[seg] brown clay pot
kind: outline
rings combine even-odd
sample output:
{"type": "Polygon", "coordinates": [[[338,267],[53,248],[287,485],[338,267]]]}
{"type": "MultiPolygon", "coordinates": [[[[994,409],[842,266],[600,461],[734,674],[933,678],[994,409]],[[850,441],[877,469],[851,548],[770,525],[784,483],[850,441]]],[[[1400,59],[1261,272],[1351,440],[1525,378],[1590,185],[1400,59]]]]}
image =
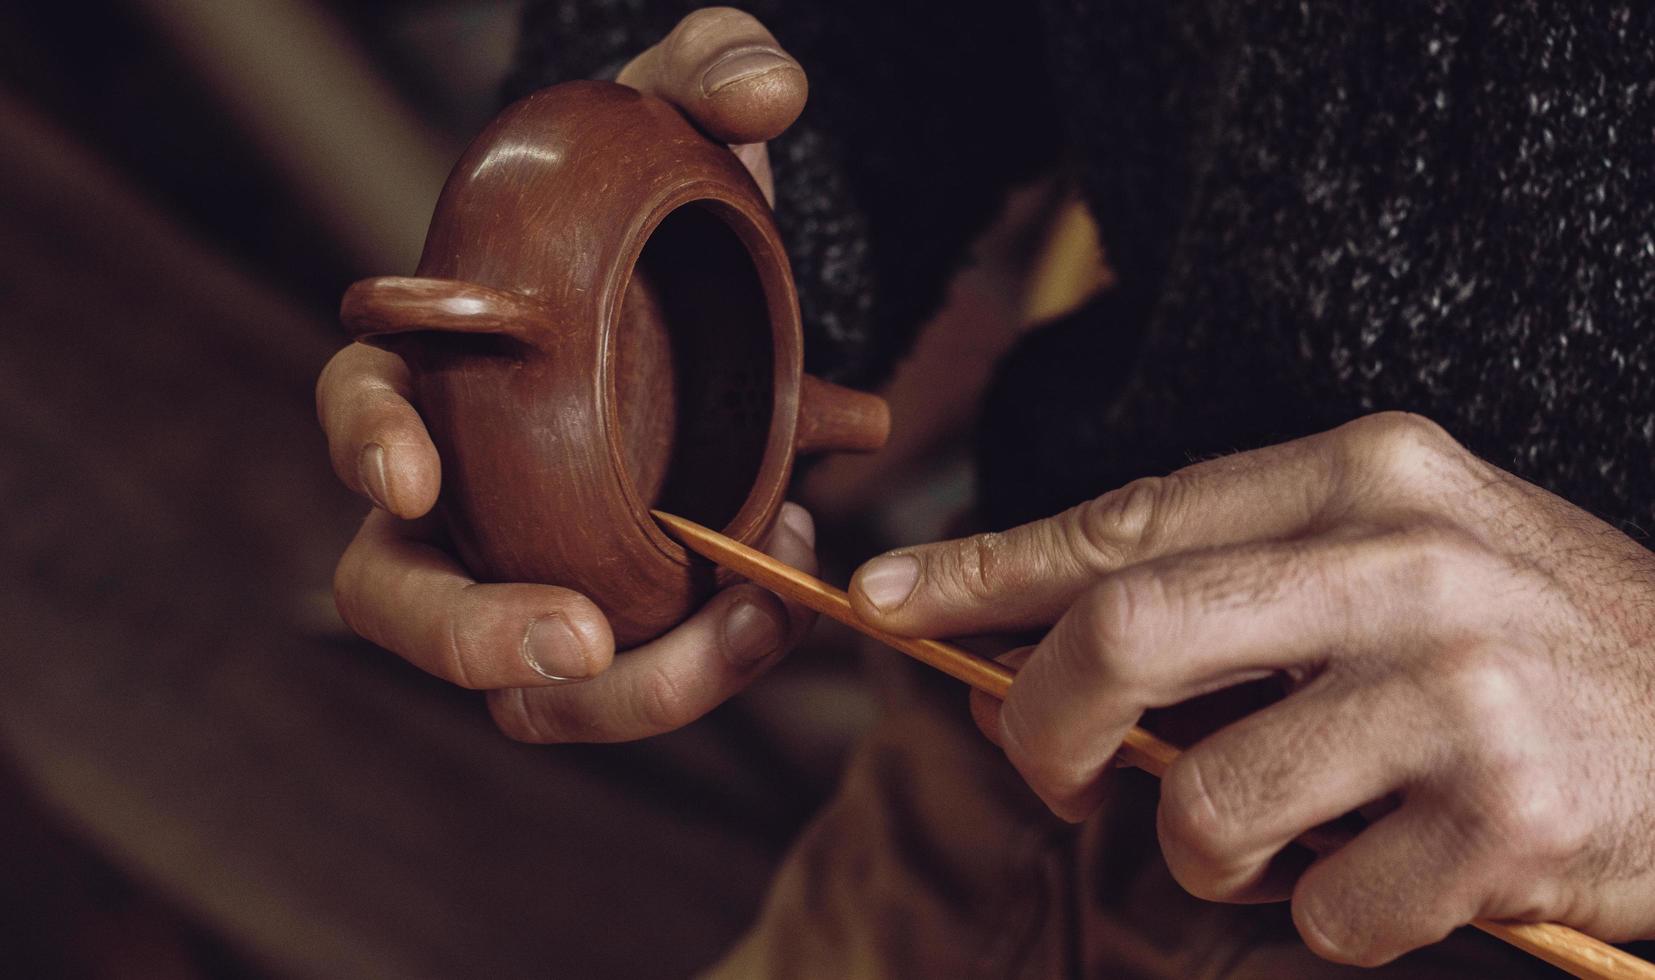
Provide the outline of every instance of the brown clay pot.
{"type": "Polygon", "coordinates": [[[401,354],[412,370],[417,404],[444,462],[440,510],[459,556],[480,580],[554,583],[585,593],[605,611],[622,648],[657,636],[685,618],[723,578],[664,534],[647,511],[661,507],[751,544],[773,526],[797,452],[878,449],[889,428],[883,401],[802,375],[799,312],[788,263],[763,195],[733,154],[697,131],[668,103],[607,82],[574,82],[543,90],[505,109],[473,143],[450,175],[436,209],[416,276],[365,279],[347,290],[340,314],[350,334],[401,354]]]}

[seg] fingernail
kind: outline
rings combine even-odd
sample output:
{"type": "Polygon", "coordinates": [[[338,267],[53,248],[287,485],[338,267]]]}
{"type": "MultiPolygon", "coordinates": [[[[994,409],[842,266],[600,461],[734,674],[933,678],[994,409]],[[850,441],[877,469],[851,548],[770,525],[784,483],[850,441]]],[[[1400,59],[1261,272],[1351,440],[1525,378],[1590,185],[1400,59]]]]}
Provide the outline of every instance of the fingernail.
{"type": "Polygon", "coordinates": [[[776,50],[765,48],[739,48],[725,54],[706,69],[702,77],[702,87],[704,95],[711,95],[733,83],[778,69],[792,66],[793,62],[776,50]]]}
{"type": "Polygon", "coordinates": [[[815,528],[813,519],[807,510],[800,506],[792,504],[784,504],[780,513],[780,520],[785,527],[801,539],[808,546],[813,548],[815,544],[815,528]]]}
{"type": "Polygon", "coordinates": [[[386,453],[383,447],[376,443],[371,443],[363,448],[358,461],[359,480],[364,489],[376,505],[383,509],[389,510],[388,499],[388,483],[386,463],[386,453]]]}
{"type": "Polygon", "coordinates": [[[920,565],[918,559],[911,555],[899,555],[875,559],[864,567],[857,580],[860,590],[879,611],[888,612],[901,605],[913,591],[920,574],[920,565]]]}
{"type": "Polygon", "coordinates": [[[724,627],[727,658],[737,667],[748,667],[766,658],[778,649],[784,636],[783,626],[774,612],[746,599],[738,600],[726,617],[724,627]]]}
{"type": "Polygon", "coordinates": [[[585,679],[590,674],[582,643],[562,615],[554,613],[540,617],[531,622],[525,633],[522,645],[522,653],[525,660],[535,672],[546,679],[558,682],[571,682],[585,679]]]}

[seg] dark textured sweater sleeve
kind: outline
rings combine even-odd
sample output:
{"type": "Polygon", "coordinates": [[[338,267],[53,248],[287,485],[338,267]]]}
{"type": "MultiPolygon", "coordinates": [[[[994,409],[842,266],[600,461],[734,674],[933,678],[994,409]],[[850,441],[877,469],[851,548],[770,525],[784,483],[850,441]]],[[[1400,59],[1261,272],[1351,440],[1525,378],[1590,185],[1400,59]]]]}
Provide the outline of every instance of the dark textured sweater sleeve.
{"type": "Polygon", "coordinates": [[[1655,10],[1614,0],[1567,3],[1302,4],[1296,0],[1186,0],[1154,4],[1048,0],[1043,11],[1052,39],[1051,69],[1074,155],[1121,286],[1095,309],[1027,339],[1005,361],[985,413],[981,468],[992,524],[1033,518],[1148,474],[1166,473],[1193,460],[1304,436],[1377,410],[1408,410],[1433,418],[1478,455],[1647,540],[1655,521],[1655,136],[1655,10]]]}
{"type": "MultiPolygon", "coordinates": [[[[777,196],[777,219],[793,264],[805,323],[807,370],[842,383],[866,387],[879,383],[909,347],[917,327],[940,303],[950,275],[966,258],[970,241],[997,213],[1006,189],[1050,166],[1056,157],[1058,129],[1043,66],[1041,27],[1035,17],[1011,3],[971,0],[928,12],[879,0],[803,4],[765,1],[735,4],[760,18],[807,70],[811,99],[799,123],[771,145],[777,196]]],[[[626,59],[659,39],[696,4],[672,0],[537,0],[526,7],[517,62],[504,91],[509,98],[567,79],[612,75],[626,59]]]]}

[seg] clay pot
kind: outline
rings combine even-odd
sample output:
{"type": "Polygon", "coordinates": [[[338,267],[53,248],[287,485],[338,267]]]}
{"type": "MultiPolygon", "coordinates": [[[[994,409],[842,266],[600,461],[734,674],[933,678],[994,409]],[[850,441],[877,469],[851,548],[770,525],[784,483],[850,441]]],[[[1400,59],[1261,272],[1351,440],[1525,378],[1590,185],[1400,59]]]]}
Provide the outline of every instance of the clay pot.
{"type": "Polygon", "coordinates": [[[889,428],[883,401],[802,375],[799,313],[790,270],[769,210],[752,178],[727,148],[704,137],[667,103],[608,82],[575,82],[543,90],[505,109],[473,143],[451,173],[436,209],[416,276],[364,279],[345,293],[340,316],[352,335],[399,353],[412,369],[419,408],[444,463],[439,508],[459,557],[480,580],[548,582],[580,591],[604,609],[622,648],[653,638],[685,619],[723,578],[664,534],[647,511],[660,507],[752,544],[767,536],[782,502],[796,452],[878,449],[889,428]]]}

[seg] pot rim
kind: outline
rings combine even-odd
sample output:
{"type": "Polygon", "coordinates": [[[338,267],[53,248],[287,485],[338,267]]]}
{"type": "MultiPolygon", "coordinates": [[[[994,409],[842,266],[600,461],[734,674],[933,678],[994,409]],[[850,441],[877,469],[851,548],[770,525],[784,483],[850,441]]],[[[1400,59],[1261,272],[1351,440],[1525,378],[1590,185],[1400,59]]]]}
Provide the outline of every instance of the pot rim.
{"type": "Polygon", "coordinates": [[[785,495],[794,457],[802,371],[802,328],[790,268],[774,222],[755,185],[742,188],[703,178],[677,185],[646,208],[625,232],[619,276],[611,277],[600,300],[601,322],[600,363],[596,376],[595,403],[603,406],[603,430],[609,462],[637,529],[662,557],[685,568],[700,561],[665,533],[651,515],[634,484],[619,440],[618,393],[615,369],[621,307],[645,245],[668,216],[682,208],[700,206],[722,221],[742,244],[764,295],[770,326],[772,353],[772,403],[768,437],[753,484],[735,515],[719,532],[750,544],[757,533],[772,524],[785,495]]]}

